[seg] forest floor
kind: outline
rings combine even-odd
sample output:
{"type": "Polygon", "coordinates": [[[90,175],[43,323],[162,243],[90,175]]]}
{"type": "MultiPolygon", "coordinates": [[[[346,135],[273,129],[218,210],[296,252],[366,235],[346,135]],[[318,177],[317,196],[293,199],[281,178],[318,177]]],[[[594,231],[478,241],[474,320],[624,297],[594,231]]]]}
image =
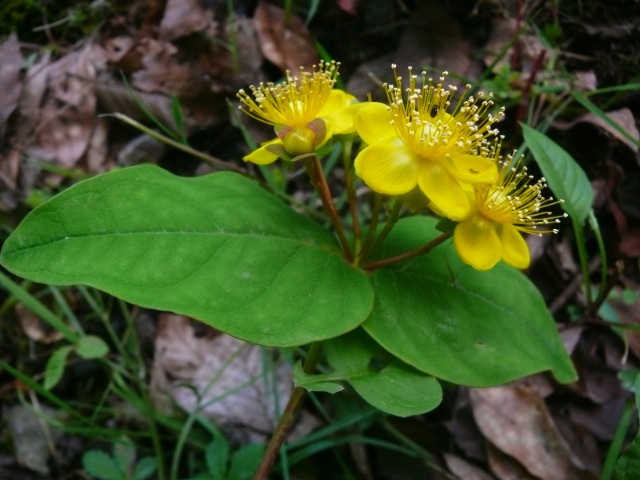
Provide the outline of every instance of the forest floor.
{"type": "MultiPolygon", "coordinates": [[[[333,424],[337,429],[306,445],[289,467],[281,465],[273,478],[338,479],[500,478],[545,479],[611,478],[615,460],[636,434],[638,421],[632,384],[640,357],[640,134],[640,3],[632,0],[561,2],[546,0],[486,0],[444,1],[331,0],[302,2],[162,0],[56,2],[9,0],[0,5],[0,242],[4,240],[31,209],[77,181],[112,169],[151,162],[179,175],[196,176],[216,170],[218,166],[155,139],[112,115],[117,112],[161,132],[160,123],[181,143],[259,177],[259,170],[241,160],[251,150],[246,138],[259,142],[270,139],[270,129],[237,114],[237,91],[330,58],[340,62],[340,82],[361,101],[385,99],[380,83],[392,80],[391,63],[401,72],[412,66],[490,91],[507,114],[500,126],[507,147],[517,149],[523,141],[519,121],[541,128],[574,158],[588,176],[594,192],[592,227],[586,229],[589,282],[585,282],[574,234],[568,221],[551,240],[530,242],[534,261],[526,273],[543,294],[579,375],[579,382],[562,386],[544,372],[505,386],[486,389],[450,388],[442,404],[430,413],[402,419],[379,414],[358,417],[359,399],[336,400],[321,394],[307,404],[294,440],[333,424]],[[588,285],[599,293],[597,306],[591,305],[588,285]],[[331,411],[332,423],[319,413],[331,411]]],[[[59,349],[62,336],[4,285],[0,290],[0,479],[91,478],[103,468],[103,478],[155,478],[149,429],[159,429],[166,453],[165,466],[180,478],[214,478],[210,430],[188,413],[195,401],[193,391],[159,399],[176,382],[199,386],[240,347],[235,341],[187,318],[132,308],[91,290],[19,285],[54,312],[83,322],[87,331],[111,339],[113,370],[81,357],[70,361],[53,390],[38,390],[48,358],[59,349]],[[119,373],[142,381],[137,386],[105,389],[119,373]],[[113,465],[122,465],[130,474],[107,476],[113,465]],[[73,413],[82,412],[88,422],[68,422],[73,413]],[[151,403],[163,414],[150,413],[151,403]]],[[[272,422],[258,390],[212,403],[202,414],[221,426],[234,453],[250,442],[264,442],[272,422]]],[[[253,349],[227,372],[231,377],[255,374],[263,357],[253,349]]],[[[289,194],[297,196],[295,172],[277,172],[291,176],[289,194]]]]}

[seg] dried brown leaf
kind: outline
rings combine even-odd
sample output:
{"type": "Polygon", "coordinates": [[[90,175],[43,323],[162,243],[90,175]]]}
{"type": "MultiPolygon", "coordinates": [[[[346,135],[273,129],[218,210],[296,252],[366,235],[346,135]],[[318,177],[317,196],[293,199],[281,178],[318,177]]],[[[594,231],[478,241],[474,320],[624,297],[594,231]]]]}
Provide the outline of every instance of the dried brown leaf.
{"type": "Polygon", "coordinates": [[[204,32],[209,36],[214,37],[216,34],[216,24],[213,18],[213,14],[211,10],[203,8],[203,3],[198,0],[168,0],[165,9],[163,17],[159,26],[159,38],[166,40],[172,40],[198,32],[204,32]]]}
{"type": "Polygon", "coordinates": [[[627,395],[620,395],[608,402],[601,404],[572,404],[568,405],[569,416],[573,424],[579,426],[581,430],[591,433],[598,439],[602,441],[610,442],[613,438],[624,409],[632,394],[627,395]]]}
{"type": "Polygon", "coordinates": [[[15,33],[9,36],[7,40],[0,45],[0,92],[3,92],[0,96],[0,141],[3,139],[6,128],[6,123],[17,107],[22,90],[21,71],[24,60],[20,50],[20,44],[15,33]]]}
{"type": "Polygon", "coordinates": [[[532,474],[539,478],[553,480],[595,478],[585,470],[580,460],[575,457],[560,434],[543,400],[533,389],[515,385],[508,385],[503,387],[470,390],[470,394],[475,418],[479,428],[490,442],[503,452],[517,460],[532,474]]]}
{"type": "Polygon", "coordinates": [[[231,82],[227,82],[227,91],[236,90],[249,84],[255,84],[265,79],[260,68],[264,59],[260,49],[260,41],[256,32],[254,20],[244,16],[236,15],[227,19],[225,26],[225,31],[226,37],[234,40],[237,54],[233,59],[229,67],[233,73],[233,77],[231,82]]]}
{"type": "Polygon", "coordinates": [[[455,455],[446,453],[444,456],[445,461],[450,471],[455,474],[458,478],[468,480],[492,480],[494,477],[472,464],[462,458],[455,455]]]}
{"type": "Polygon", "coordinates": [[[21,328],[28,338],[36,342],[48,344],[54,343],[60,341],[63,337],[62,333],[50,327],[41,320],[40,317],[24,306],[24,305],[20,303],[15,306],[16,315],[19,320],[21,328]]]}
{"type": "Polygon", "coordinates": [[[487,444],[487,456],[489,465],[492,472],[499,480],[539,480],[538,478],[526,470],[526,468],[519,463],[513,458],[505,454],[491,444],[487,444]]]}
{"type": "MultiPolygon", "coordinates": [[[[197,408],[200,414],[215,421],[236,441],[263,441],[277,421],[276,410],[282,409],[292,390],[291,370],[287,363],[277,362],[267,366],[263,362],[269,355],[263,355],[260,347],[246,343],[223,334],[196,336],[193,326],[187,318],[171,314],[162,314],[159,320],[155,349],[151,388],[155,404],[165,407],[174,402],[186,410],[191,411],[197,408]],[[264,384],[265,367],[270,374],[275,375],[270,386],[264,384]]],[[[294,431],[294,436],[306,433],[317,423],[306,414],[294,431]]]]}
{"type": "Polygon", "coordinates": [[[48,91],[38,119],[39,128],[36,149],[30,151],[40,153],[40,149],[52,153],[55,163],[66,168],[75,166],[87,150],[95,123],[96,106],[95,79],[97,71],[105,69],[105,58],[101,46],[89,43],[83,47],[66,55],[47,67],[48,91]]]}
{"type": "MultiPolygon", "coordinates": [[[[384,92],[380,85],[385,82],[393,82],[393,75],[390,65],[395,64],[400,75],[405,75],[407,67],[412,66],[418,74],[423,65],[462,76],[473,77],[479,75],[480,69],[478,62],[472,62],[471,44],[465,39],[460,24],[438,0],[430,0],[419,3],[410,18],[409,25],[404,29],[397,50],[391,54],[377,57],[360,65],[351,76],[348,82],[348,90],[357,97],[363,99],[369,94],[377,101],[386,101],[384,92]]],[[[452,75],[446,82],[455,83],[452,75]]]]}
{"type": "Polygon", "coordinates": [[[337,0],[337,4],[341,10],[345,11],[347,13],[354,16],[357,15],[358,7],[358,0],[337,0]]]}
{"type": "MultiPolygon", "coordinates": [[[[113,64],[117,64],[123,60],[131,51],[135,47],[135,42],[132,37],[123,35],[109,38],[103,41],[103,46],[107,62],[113,64]]],[[[123,69],[123,65],[113,65],[118,69],[123,69]]]]}
{"type": "Polygon", "coordinates": [[[51,53],[47,52],[31,65],[24,76],[15,123],[10,141],[11,147],[3,154],[4,159],[0,163],[0,177],[3,189],[3,193],[0,203],[0,208],[10,212],[17,204],[18,199],[22,196],[19,190],[30,191],[37,178],[35,174],[25,174],[25,167],[22,161],[23,151],[34,144],[40,114],[40,110],[47,87],[47,74],[48,68],[51,63],[51,53]],[[21,185],[18,185],[18,180],[22,172],[21,185]]]}
{"type": "Polygon", "coordinates": [[[588,429],[577,423],[571,417],[571,413],[567,406],[573,402],[568,401],[555,404],[552,413],[556,424],[563,437],[569,445],[572,452],[582,460],[588,470],[597,474],[602,469],[601,457],[601,453],[598,446],[599,441],[588,429]]]}
{"type": "Polygon", "coordinates": [[[283,70],[288,70],[296,72],[300,66],[308,68],[319,61],[313,38],[303,21],[295,15],[291,15],[289,23],[285,24],[285,16],[284,9],[260,0],[254,14],[255,28],[260,41],[260,48],[265,58],[283,70]]]}
{"type": "Polygon", "coordinates": [[[591,113],[588,113],[571,122],[571,126],[581,122],[587,122],[592,124],[603,130],[635,152],[639,149],[637,142],[640,142],[640,134],[636,125],[636,121],[632,112],[629,108],[624,108],[614,111],[606,112],[607,116],[624,130],[630,136],[636,141],[634,142],[609,123],[599,116],[591,113]]]}
{"type": "Polygon", "coordinates": [[[485,440],[474,421],[470,403],[468,389],[458,389],[457,394],[453,408],[451,419],[445,422],[445,426],[452,436],[456,444],[468,459],[472,459],[481,461],[485,461],[485,440]]]}
{"type": "Polygon", "coordinates": [[[136,45],[136,49],[141,55],[142,68],[132,75],[132,84],[138,91],[180,95],[178,94],[187,88],[186,84],[191,81],[192,74],[189,70],[188,64],[179,62],[177,58],[178,54],[178,48],[170,42],[146,37],[136,45]]]}
{"type": "Polygon", "coordinates": [[[484,61],[486,65],[491,65],[495,63],[493,67],[496,72],[505,67],[509,67],[515,48],[517,53],[519,62],[519,68],[526,78],[535,70],[535,66],[545,50],[544,46],[537,36],[529,31],[522,23],[511,17],[493,17],[491,24],[491,32],[490,37],[485,46],[484,61]],[[520,34],[516,43],[512,43],[518,28],[526,28],[520,34]]]}
{"type": "Polygon", "coordinates": [[[442,71],[448,71],[457,75],[472,76],[480,71],[473,72],[478,67],[471,62],[471,44],[464,37],[462,28],[458,22],[445,7],[441,1],[434,0],[419,2],[416,9],[411,16],[409,25],[403,33],[396,54],[396,63],[401,70],[411,65],[418,69],[426,65],[442,71]]]}
{"type": "MultiPolygon", "coordinates": [[[[633,258],[640,257],[640,229],[635,228],[628,231],[624,233],[619,246],[621,252],[628,257],[633,258]]],[[[636,351],[636,354],[640,354],[640,344],[639,347],[636,351]]]]}

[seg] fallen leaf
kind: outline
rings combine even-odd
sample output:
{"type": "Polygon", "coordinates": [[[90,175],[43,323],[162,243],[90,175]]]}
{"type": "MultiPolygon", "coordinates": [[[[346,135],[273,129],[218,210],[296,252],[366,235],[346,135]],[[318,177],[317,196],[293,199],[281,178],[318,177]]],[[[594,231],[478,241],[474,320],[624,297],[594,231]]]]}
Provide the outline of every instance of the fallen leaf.
{"type": "Polygon", "coordinates": [[[358,0],[336,0],[338,5],[340,9],[353,16],[357,15],[358,5],[358,0]]]}
{"type": "Polygon", "coordinates": [[[471,43],[465,37],[461,25],[438,0],[430,0],[418,3],[410,18],[408,26],[403,31],[396,50],[390,54],[377,56],[373,59],[358,66],[347,82],[348,90],[358,98],[365,99],[370,94],[373,101],[387,101],[381,83],[394,83],[391,64],[395,64],[398,75],[405,76],[408,66],[414,67],[414,74],[419,73],[426,65],[431,69],[428,73],[437,78],[441,72],[447,71],[453,74],[447,78],[447,83],[461,86],[455,77],[474,77],[480,74],[480,63],[471,61],[471,43]]]}
{"type": "MultiPolygon", "coordinates": [[[[292,391],[291,368],[287,363],[273,359],[270,352],[258,346],[246,343],[224,334],[218,334],[203,325],[199,325],[207,334],[197,336],[191,323],[186,317],[172,314],[162,314],[159,319],[155,348],[151,385],[152,396],[158,408],[166,411],[174,402],[187,411],[197,410],[202,415],[213,420],[234,439],[241,443],[264,441],[273,429],[279,417],[276,412],[282,410],[292,391]]],[[[309,432],[317,425],[317,421],[308,414],[303,414],[292,433],[294,439],[309,432]]]]}
{"type": "MultiPolygon", "coordinates": [[[[640,257],[640,229],[636,228],[631,229],[623,234],[619,247],[621,253],[626,256],[630,258],[636,258],[640,257]]],[[[635,352],[640,355],[640,348],[635,352]]]]}
{"type": "Polygon", "coordinates": [[[491,444],[487,444],[487,459],[492,473],[500,480],[539,480],[538,478],[526,470],[526,468],[513,458],[505,454],[491,444]]]}
{"type": "MultiPolygon", "coordinates": [[[[7,408],[3,415],[3,419],[7,426],[16,451],[16,455],[21,465],[32,471],[37,472],[45,477],[49,477],[50,473],[49,463],[51,454],[50,448],[62,434],[61,428],[52,428],[45,419],[55,419],[56,416],[61,417],[60,413],[52,408],[45,405],[36,405],[35,408],[20,404],[17,404],[7,408]]],[[[22,478],[29,478],[29,475],[21,474],[22,478]]]]}
{"type": "Polygon", "coordinates": [[[511,68],[510,63],[515,52],[517,52],[519,63],[518,68],[525,81],[536,70],[536,66],[545,48],[538,36],[531,32],[527,25],[519,22],[515,18],[504,16],[495,16],[491,21],[490,37],[485,46],[484,61],[486,65],[491,65],[494,71],[498,72],[505,68],[511,68]],[[520,34],[516,43],[512,42],[519,28],[523,29],[520,34]]]}
{"type": "Polygon", "coordinates": [[[319,59],[313,38],[303,21],[295,15],[291,15],[287,25],[284,10],[276,6],[260,0],[254,14],[254,21],[256,32],[260,40],[260,48],[264,57],[284,71],[289,70],[295,73],[301,67],[309,68],[320,60],[319,59]]]}
{"type": "Polygon", "coordinates": [[[105,60],[102,48],[96,44],[88,43],[81,48],[66,55],[49,65],[46,72],[48,89],[40,112],[35,148],[27,150],[30,154],[46,160],[49,152],[57,165],[67,168],[74,167],[86,152],[95,124],[96,110],[95,79],[97,71],[104,69],[105,60]]]}
{"type": "Polygon", "coordinates": [[[50,327],[37,315],[20,303],[18,303],[15,308],[16,314],[19,320],[21,328],[27,337],[33,341],[48,344],[59,342],[63,337],[61,332],[50,327]]]}
{"type": "Polygon", "coordinates": [[[471,480],[492,480],[493,477],[481,469],[460,457],[455,455],[446,453],[444,456],[445,461],[450,471],[460,479],[471,480]]]}
{"type": "Polygon", "coordinates": [[[164,14],[159,26],[159,38],[166,40],[172,40],[192,34],[197,32],[201,32],[212,38],[216,36],[216,32],[217,26],[214,20],[212,10],[203,8],[203,2],[196,0],[167,0],[164,14]]]}
{"type": "Polygon", "coordinates": [[[632,139],[622,134],[618,129],[613,126],[603,118],[592,113],[588,113],[571,122],[571,126],[577,123],[586,122],[593,124],[603,130],[617,140],[621,142],[635,152],[639,149],[638,142],[640,142],[640,134],[636,125],[635,117],[630,109],[626,107],[618,110],[606,112],[609,119],[615,123],[625,131],[632,139]]]}
{"type": "Polygon", "coordinates": [[[451,419],[445,422],[445,426],[452,436],[457,447],[465,454],[466,458],[482,461],[486,461],[485,444],[486,442],[474,420],[469,397],[469,390],[461,387],[457,392],[455,401],[452,412],[451,419]]]}
{"type": "Polygon", "coordinates": [[[0,200],[0,209],[7,211],[13,210],[22,196],[31,190],[37,179],[37,173],[32,175],[24,175],[25,169],[23,158],[24,151],[34,144],[39,124],[40,111],[44,96],[47,90],[47,74],[48,68],[51,63],[51,52],[46,52],[29,67],[23,78],[18,107],[13,125],[10,145],[0,162],[0,180],[2,184],[2,196],[0,200]]]}
{"type": "Polygon", "coordinates": [[[24,60],[20,50],[20,44],[15,33],[12,33],[0,46],[0,64],[2,67],[0,70],[0,91],[3,92],[0,96],[0,142],[2,141],[6,128],[6,124],[9,118],[18,106],[18,101],[20,97],[22,89],[21,72],[24,60]]]}
{"type": "MultiPolygon", "coordinates": [[[[409,65],[413,65],[418,72],[425,66],[430,66],[436,78],[443,70],[461,76],[473,77],[480,74],[479,65],[473,65],[471,61],[471,43],[464,36],[463,30],[459,22],[453,17],[448,9],[439,0],[429,0],[417,3],[417,8],[412,13],[409,24],[402,35],[395,56],[400,73],[409,65]]],[[[447,79],[449,83],[454,82],[453,76],[447,79]]]]}
{"type": "Polygon", "coordinates": [[[476,422],[487,440],[501,451],[517,460],[533,475],[545,480],[578,479],[596,478],[586,471],[580,460],[573,455],[566,442],[561,436],[542,398],[531,388],[512,385],[501,387],[469,390],[476,422]]]}

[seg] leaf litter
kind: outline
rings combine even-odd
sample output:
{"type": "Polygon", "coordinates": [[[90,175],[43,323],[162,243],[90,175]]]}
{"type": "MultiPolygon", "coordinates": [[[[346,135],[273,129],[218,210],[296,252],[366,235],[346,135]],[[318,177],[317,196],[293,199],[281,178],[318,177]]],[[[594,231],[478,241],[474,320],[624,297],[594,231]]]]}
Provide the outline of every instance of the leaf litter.
{"type": "MultiPolygon", "coordinates": [[[[343,65],[343,79],[360,100],[380,98],[379,82],[389,81],[389,63],[456,72],[462,79],[477,79],[489,65],[494,81],[515,70],[522,74],[504,79],[519,103],[527,108],[527,82],[541,74],[538,63],[544,58],[564,59],[575,77],[572,87],[582,93],[632,80],[627,59],[635,54],[624,46],[633,33],[630,22],[605,22],[590,5],[564,11],[566,42],[557,47],[541,44],[539,33],[523,27],[522,17],[534,12],[560,22],[551,5],[527,4],[533,11],[518,11],[526,2],[462,2],[457,6],[435,0],[390,6],[384,2],[324,2],[310,23],[295,12],[290,16],[275,2],[234,2],[233,13],[218,3],[170,0],[165,3],[132,2],[125,14],[113,14],[96,32],[59,51],[37,50],[14,34],[0,38],[0,212],[9,219],[23,209],[35,189],[53,190],[70,183],[76,173],[87,175],[141,162],[162,162],[176,168],[175,152],[117,123],[107,115],[118,111],[146,123],[150,120],[139,104],[165,124],[177,130],[171,96],[179,98],[187,134],[198,147],[211,145],[201,138],[236,127],[227,107],[238,88],[262,81],[277,81],[286,71],[318,62],[317,40],[343,65]],[[607,45],[613,45],[620,69],[607,55],[607,45]]],[[[570,306],[584,305],[579,269],[568,233],[537,247],[536,261],[529,274],[540,287],[560,323],[565,344],[579,370],[580,382],[560,387],[543,374],[502,387],[450,392],[443,405],[432,413],[402,422],[411,440],[431,446],[439,465],[461,478],[597,478],[625,404],[633,397],[617,378],[621,370],[637,368],[640,344],[636,331],[614,331],[597,319],[575,319],[570,306]]],[[[274,422],[275,396],[284,401],[291,390],[289,368],[263,351],[213,331],[200,332],[187,318],[160,314],[153,337],[152,393],[159,410],[199,411],[223,425],[226,432],[240,443],[265,437],[274,422]],[[278,364],[271,393],[258,380],[265,356],[278,364]]],[[[605,112],[627,135],[600,116],[590,112],[553,120],[549,134],[562,142],[588,173],[598,198],[594,207],[607,243],[618,295],[609,302],[616,322],[640,326],[639,297],[625,298],[623,292],[638,291],[637,259],[640,255],[640,213],[637,202],[640,180],[638,148],[638,93],[623,93],[605,112]]],[[[34,348],[41,349],[54,338],[40,328],[22,307],[13,310],[34,348]]],[[[223,144],[222,155],[236,161],[246,150],[238,136],[223,144]]],[[[318,419],[306,411],[297,435],[303,435],[319,425],[318,419]]],[[[372,446],[360,454],[365,460],[390,454],[372,446]]],[[[0,474],[15,472],[2,455],[0,474]]],[[[43,472],[41,459],[25,468],[43,472]]],[[[425,466],[421,464],[412,478],[423,478],[425,466]]],[[[613,17],[623,9],[613,7],[606,16],[613,17]]],[[[592,249],[595,269],[598,265],[597,249],[592,249]]]]}

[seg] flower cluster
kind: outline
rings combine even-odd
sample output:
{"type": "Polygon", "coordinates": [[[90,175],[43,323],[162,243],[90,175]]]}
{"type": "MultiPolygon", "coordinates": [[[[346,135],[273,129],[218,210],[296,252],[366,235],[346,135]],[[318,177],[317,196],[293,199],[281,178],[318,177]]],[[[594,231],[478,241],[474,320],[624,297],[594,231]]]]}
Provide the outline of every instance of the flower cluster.
{"type": "Polygon", "coordinates": [[[356,172],[373,191],[390,195],[400,195],[409,193],[417,187],[429,199],[434,210],[456,221],[466,217],[470,213],[471,205],[464,192],[462,184],[490,183],[498,180],[498,171],[495,162],[486,156],[491,148],[487,139],[498,134],[493,126],[504,114],[492,115],[486,111],[494,104],[491,100],[471,97],[451,107],[452,98],[457,89],[453,86],[444,87],[442,83],[435,84],[423,73],[420,78],[409,71],[409,83],[405,91],[401,77],[396,76],[396,85],[384,85],[390,105],[373,102],[362,107],[355,118],[356,131],[368,145],[358,156],[355,161],[356,172]]]}
{"type": "Polygon", "coordinates": [[[354,160],[355,172],[371,190],[380,194],[410,198],[420,196],[432,211],[457,223],[452,237],[456,250],[463,261],[479,270],[490,269],[501,260],[522,270],[530,265],[529,249],[521,233],[549,233],[557,231],[550,227],[561,219],[548,208],[562,202],[542,196],[546,184],[544,178],[536,181],[527,173],[527,169],[510,156],[503,157],[500,152],[502,139],[494,125],[504,117],[503,108],[495,111],[492,95],[468,96],[470,86],[459,96],[455,85],[445,85],[446,71],[436,82],[424,72],[416,76],[410,67],[407,81],[398,75],[393,65],[395,84],[384,84],[388,103],[370,102],[358,103],[352,95],[334,88],[339,63],[321,63],[310,71],[301,69],[297,77],[288,72],[283,83],[252,86],[250,95],[241,90],[238,95],[244,111],[251,116],[274,127],[277,137],[245,157],[245,161],[261,164],[271,163],[277,159],[294,160],[314,154],[335,135],[357,133],[365,144],[354,160]]]}

